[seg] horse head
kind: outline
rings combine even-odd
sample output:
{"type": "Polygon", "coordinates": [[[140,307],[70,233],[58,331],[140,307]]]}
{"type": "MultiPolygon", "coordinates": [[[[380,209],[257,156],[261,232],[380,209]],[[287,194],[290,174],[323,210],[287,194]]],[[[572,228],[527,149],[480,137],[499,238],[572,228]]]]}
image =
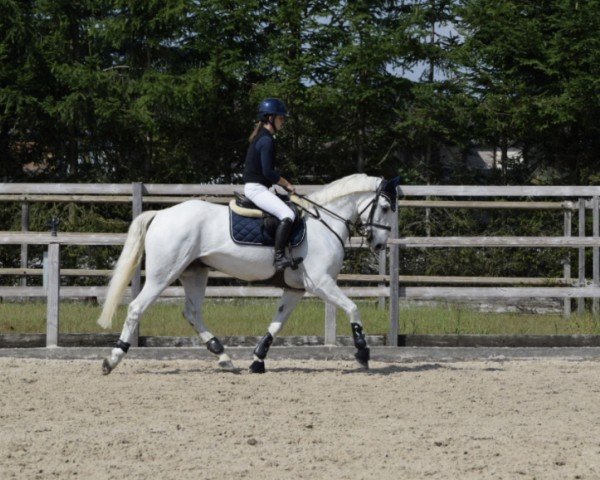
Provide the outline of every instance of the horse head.
{"type": "Polygon", "coordinates": [[[402,179],[398,176],[388,180],[383,179],[380,183],[375,193],[375,197],[368,202],[366,206],[360,207],[359,216],[362,223],[361,232],[365,237],[371,249],[376,253],[382,250],[385,246],[391,232],[391,226],[393,217],[396,213],[397,199],[397,187],[402,179]]]}

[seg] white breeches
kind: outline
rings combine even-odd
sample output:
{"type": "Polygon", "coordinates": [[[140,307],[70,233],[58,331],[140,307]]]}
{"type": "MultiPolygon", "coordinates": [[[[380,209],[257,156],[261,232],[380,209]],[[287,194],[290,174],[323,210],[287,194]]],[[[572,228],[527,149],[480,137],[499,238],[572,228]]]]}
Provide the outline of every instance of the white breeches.
{"type": "Polygon", "coordinates": [[[288,218],[294,221],[294,213],[288,206],[264,185],[256,183],[246,183],[244,189],[244,195],[260,208],[273,215],[281,221],[285,218],[288,218]]]}

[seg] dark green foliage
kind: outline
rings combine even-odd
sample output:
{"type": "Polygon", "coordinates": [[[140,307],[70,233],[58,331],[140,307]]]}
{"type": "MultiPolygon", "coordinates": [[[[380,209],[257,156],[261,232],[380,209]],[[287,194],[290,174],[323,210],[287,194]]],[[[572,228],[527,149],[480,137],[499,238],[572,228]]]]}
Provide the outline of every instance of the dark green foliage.
{"type": "Polygon", "coordinates": [[[174,0],[166,2],[135,2],[128,0],[97,0],[20,2],[5,0],[0,11],[0,175],[9,182],[26,179],[21,165],[34,163],[44,167],[35,171],[33,181],[71,180],[81,182],[137,181],[154,182],[234,181],[239,175],[256,104],[263,96],[280,96],[288,103],[292,116],[280,140],[284,169],[298,182],[327,180],[358,171],[380,174],[402,171],[414,182],[453,183],[479,181],[477,171],[466,175],[461,154],[477,143],[498,147],[503,153],[512,145],[522,149],[524,162],[517,169],[504,166],[500,180],[509,183],[597,183],[600,99],[600,1],[431,0],[334,2],[329,0],[264,2],[249,0],[235,2],[174,0]],[[442,162],[442,150],[454,147],[455,163],[442,162]],[[422,70],[421,81],[408,80],[403,73],[422,70]]]}
{"type": "MultiPolygon", "coordinates": [[[[294,183],[322,183],[358,171],[379,175],[403,174],[406,183],[491,184],[598,184],[600,180],[600,0],[413,0],[336,2],[331,0],[149,1],[116,0],[32,1],[0,1],[0,181],[143,182],[151,183],[238,182],[257,103],[265,96],[281,96],[292,114],[279,138],[281,168],[294,183]],[[478,145],[498,148],[500,171],[484,171],[467,168],[466,151],[478,145]],[[520,148],[521,160],[508,162],[508,148],[520,148]],[[420,78],[406,74],[422,71],[420,78]]],[[[540,234],[561,225],[561,220],[542,214],[530,215],[437,211],[426,221],[422,211],[412,211],[403,224],[410,234],[540,234]]],[[[488,268],[499,274],[523,275],[536,264],[541,272],[547,254],[555,270],[564,252],[545,251],[535,263],[524,253],[499,253],[492,251],[430,251],[425,270],[433,272],[450,262],[457,272],[463,264],[476,273],[488,268]]],[[[129,215],[95,206],[73,215],[82,206],[56,205],[32,213],[32,229],[42,229],[49,214],[60,215],[63,229],[124,231],[129,215]],[[118,224],[105,224],[107,218],[119,218],[118,224]]],[[[4,204],[0,210],[2,229],[19,229],[19,206],[4,204]]],[[[72,253],[72,258],[83,256],[86,264],[101,264],[112,259],[113,253],[89,255],[83,250],[72,253]]],[[[406,258],[406,270],[423,272],[421,255],[412,251],[406,258]]],[[[2,248],[1,265],[14,265],[17,248],[2,248]]],[[[364,262],[361,257],[348,264],[364,262]]]]}
{"type": "MultiPolygon", "coordinates": [[[[414,249],[401,249],[401,272],[406,275],[442,275],[465,276],[520,277],[562,277],[563,272],[562,260],[571,255],[571,260],[575,261],[576,257],[571,250],[551,248],[528,249],[524,248],[429,248],[424,250],[414,249]]],[[[400,236],[426,236],[428,230],[434,236],[563,236],[563,211],[517,211],[507,210],[433,209],[427,225],[423,209],[403,209],[400,214],[400,236]]]]}
{"type": "Polygon", "coordinates": [[[523,148],[524,166],[516,176],[504,169],[503,174],[505,180],[512,183],[573,184],[596,184],[600,149],[600,128],[596,120],[600,110],[600,4],[597,0],[583,1],[564,0],[519,2],[511,0],[463,1],[457,12],[461,18],[460,27],[465,40],[459,51],[460,61],[465,65],[470,94],[478,100],[476,116],[480,139],[505,149],[514,145],[523,148]]]}

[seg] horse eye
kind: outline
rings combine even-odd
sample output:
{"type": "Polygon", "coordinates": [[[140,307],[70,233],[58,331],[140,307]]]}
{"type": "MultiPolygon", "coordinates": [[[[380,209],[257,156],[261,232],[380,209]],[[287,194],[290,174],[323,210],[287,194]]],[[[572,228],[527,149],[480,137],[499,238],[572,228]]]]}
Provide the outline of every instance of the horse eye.
{"type": "Polygon", "coordinates": [[[382,209],[383,213],[387,213],[389,211],[389,207],[387,206],[382,206],[382,209]]]}

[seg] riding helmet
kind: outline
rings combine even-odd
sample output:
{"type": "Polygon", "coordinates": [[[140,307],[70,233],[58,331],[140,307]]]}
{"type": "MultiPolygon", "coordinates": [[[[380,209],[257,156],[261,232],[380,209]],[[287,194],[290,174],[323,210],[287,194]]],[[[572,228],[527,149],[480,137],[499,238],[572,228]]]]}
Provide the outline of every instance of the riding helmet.
{"type": "Polygon", "coordinates": [[[259,106],[258,111],[259,115],[259,119],[265,119],[269,115],[279,115],[286,116],[288,115],[286,107],[284,103],[280,100],[276,98],[267,98],[262,101],[259,106]]]}

